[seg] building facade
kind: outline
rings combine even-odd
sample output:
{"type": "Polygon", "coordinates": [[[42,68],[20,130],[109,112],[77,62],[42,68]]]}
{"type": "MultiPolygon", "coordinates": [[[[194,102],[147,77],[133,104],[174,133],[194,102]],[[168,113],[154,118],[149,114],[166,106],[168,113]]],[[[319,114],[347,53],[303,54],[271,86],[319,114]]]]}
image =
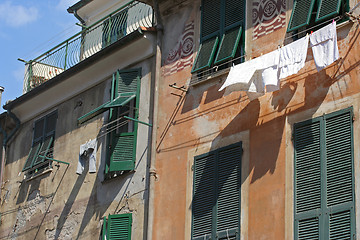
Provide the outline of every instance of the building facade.
{"type": "Polygon", "coordinates": [[[360,87],[359,82],[359,3],[354,0],[321,1],[263,0],[241,1],[219,0],[174,1],[160,0],[138,2],[83,0],[68,9],[82,23],[82,31],[50,51],[26,63],[24,95],[5,105],[6,115],[13,122],[6,130],[3,154],[0,239],[268,239],[360,239],[359,190],[360,152],[356,146],[359,142],[360,87]]]}

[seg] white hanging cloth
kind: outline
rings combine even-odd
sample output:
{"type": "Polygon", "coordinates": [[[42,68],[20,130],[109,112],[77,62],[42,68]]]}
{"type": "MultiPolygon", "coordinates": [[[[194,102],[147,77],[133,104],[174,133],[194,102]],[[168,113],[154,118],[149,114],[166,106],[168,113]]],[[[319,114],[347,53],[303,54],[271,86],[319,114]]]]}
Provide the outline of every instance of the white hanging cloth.
{"type": "Polygon", "coordinates": [[[310,45],[312,49],[315,63],[318,72],[322,70],[322,69],[336,61],[339,57],[339,52],[337,42],[336,23],[334,20],[332,23],[314,32],[310,36],[310,45]]]}
{"type": "Polygon", "coordinates": [[[307,34],[306,36],[285,46],[280,49],[280,61],[279,65],[280,71],[279,79],[282,79],[294,74],[298,73],[298,71],[304,67],[309,43],[309,37],[307,34]]]}

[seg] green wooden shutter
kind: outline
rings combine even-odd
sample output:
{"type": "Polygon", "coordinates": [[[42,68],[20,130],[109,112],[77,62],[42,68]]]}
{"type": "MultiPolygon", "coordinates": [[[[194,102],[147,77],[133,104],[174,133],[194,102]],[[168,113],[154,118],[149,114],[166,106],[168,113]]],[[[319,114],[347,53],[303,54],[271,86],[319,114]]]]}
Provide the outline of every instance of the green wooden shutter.
{"type": "Polygon", "coordinates": [[[245,1],[233,0],[225,0],[225,21],[224,26],[227,30],[228,27],[232,28],[235,25],[233,24],[237,25],[241,24],[244,25],[245,21],[245,1]]]}
{"type": "Polygon", "coordinates": [[[317,13],[316,18],[316,22],[333,17],[339,14],[341,6],[342,0],[320,0],[320,2],[317,13]]]}
{"type": "Polygon", "coordinates": [[[202,155],[195,158],[194,165],[194,185],[192,211],[193,216],[192,225],[192,239],[208,239],[211,237],[214,214],[215,205],[216,205],[215,193],[216,167],[215,154],[214,153],[210,154],[202,155]]]}
{"type": "Polygon", "coordinates": [[[219,32],[220,28],[221,20],[221,1],[219,0],[204,0],[202,1],[201,14],[202,19],[201,24],[201,38],[206,38],[207,36],[211,36],[215,35],[219,32]]]}
{"type": "MultiPolygon", "coordinates": [[[[111,145],[111,149],[109,169],[110,172],[116,171],[133,170],[135,166],[136,152],[137,133],[137,129],[138,123],[134,121],[134,127],[132,132],[123,132],[117,133],[114,130],[112,134],[111,145]]],[[[123,96],[132,97],[135,93],[135,119],[138,118],[139,98],[140,89],[141,69],[135,69],[133,70],[129,70],[117,71],[114,77],[114,81],[113,85],[114,87],[112,100],[123,96]]],[[[110,121],[115,120],[117,116],[116,112],[122,110],[119,108],[110,112],[110,121]]]]}
{"type": "Polygon", "coordinates": [[[218,191],[217,210],[217,214],[216,235],[220,238],[231,238],[235,237],[240,238],[240,219],[241,197],[241,164],[242,148],[241,144],[235,144],[237,145],[221,149],[218,154],[218,178],[217,185],[218,191]]]}
{"type": "Polygon", "coordinates": [[[48,156],[47,156],[50,151],[51,145],[52,147],[53,140],[53,136],[48,136],[42,144],[40,149],[38,153],[38,156],[36,157],[34,162],[33,165],[36,165],[41,163],[45,161],[46,160],[45,157],[50,157],[48,156]],[[40,155],[42,156],[39,156],[40,155]]]}
{"type": "Polygon", "coordinates": [[[194,161],[194,180],[192,210],[192,240],[213,239],[240,239],[240,220],[241,198],[241,167],[242,145],[240,142],[196,157],[194,161]]]}
{"type": "Polygon", "coordinates": [[[107,240],[131,240],[131,236],[132,218],[132,214],[128,214],[109,215],[108,217],[107,226],[107,240]]]}
{"type": "Polygon", "coordinates": [[[193,66],[192,73],[202,70],[206,68],[210,67],[217,49],[218,41],[219,41],[218,37],[214,37],[205,41],[201,44],[196,58],[193,66]]]}
{"type": "Polygon", "coordinates": [[[41,146],[41,142],[38,142],[34,144],[30,150],[29,154],[26,161],[22,171],[25,171],[32,167],[34,161],[38,154],[39,150],[41,146]]]}
{"type": "Polygon", "coordinates": [[[350,239],[353,234],[355,234],[355,216],[354,195],[353,158],[352,129],[352,116],[351,112],[347,111],[340,114],[336,113],[325,117],[325,126],[326,130],[325,134],[326,156],[326,187],[327,195],[326,202],[327,210],[330,214],[329,225],[329,235],[330,239],[350,239]]]}
{"type": "Polygon", "coordinates": [[[319,233],[319,211],[321,208],[321,146],[320,137],[321,133],[320,128],[320,120],[315,121],[310,121],[295,125],[294,132],[295,160],[295,235],[295,239],[307,239],[303,236],[308,236],[309,239],[318,239],[319,233]]]}
{"type": "Polygon", "coordinates": [[[292,12],[288,27],[287,32],[293,31],[301,27],[305,26],[309,24],[311,18],[311,14],[315,3],[315,0],[295,0],[294,3],[292,12]]]}
{"type": "Polygon", "coordinates": [[[243,27],[237,27],[229,31],[224,33],[223,35],[220,43],[218,52],[215,59],[215,64],[223,62],[232,58],[235,56],[237,48],[241,38],[242,28],[243,27]]]}
{"type": "Polygon", "coordinates": [[[294,130],[295,162],[295,239],[351,239],[355,234],[354,178],[352,127],[352,109],[346,109],[295,125],[294,130]]]}

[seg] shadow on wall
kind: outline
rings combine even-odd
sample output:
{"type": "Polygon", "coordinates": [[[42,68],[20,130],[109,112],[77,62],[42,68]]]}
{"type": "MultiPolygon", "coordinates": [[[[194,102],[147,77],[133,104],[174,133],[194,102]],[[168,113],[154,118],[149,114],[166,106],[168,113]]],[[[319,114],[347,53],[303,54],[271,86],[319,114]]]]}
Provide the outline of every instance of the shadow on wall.
{"type": "MultiPolygon", "coordinates": [[[[248,130],[250,133],[249,137],[250,149],[243,149],[243,151],[249,151],[250,158],[248,171],[246,176],[241,176],[242,182],[250,177],[250,185],[269,173],[272,174],[275,172],[285,127],[286,116],[302,111],[311,109],[312,113],[308,113],[311,115],[315,113],[328,94],[330,86],[335,82],[323,71],[322,72],[307,75],[304,82],[304,99],[300,99],[302,106],[293,111],[289,105],[292,100],[296,103],[297,99],[293,99],[299,84],[295,82],[286,83],[279,91],[274,92],[270,103],[279,113],[280,116],[276,117],[269,121],[265,122],[259,122],[260,107],[260,103],[258,99],[249,102],[247,106],[241,110],[231,122],[213,139],[210,151],[218,149],[222,140],[228,136],[248,130]]],[[[217,201],[219,196],[216,196],[214,200],[207,205],[203,205],[205,209],[200,212],[194,212],[196,218],[200,218],[211,212],[217,201]]],[[[225,180],[219,183],[219,191],[221,193],[222,185],[226,180],[237,169],[227,169],[224,176],[225,180]]],[[[194,195],[192,205],[197,205],[204,193],[195,191],[194,195]]],[[[199,181],[198,189],[206,189],[207,182],[206,173],[199,181]]],[[[206,164],[205,169],[211,169],[212,162],[209,160],[206,164]]]]}

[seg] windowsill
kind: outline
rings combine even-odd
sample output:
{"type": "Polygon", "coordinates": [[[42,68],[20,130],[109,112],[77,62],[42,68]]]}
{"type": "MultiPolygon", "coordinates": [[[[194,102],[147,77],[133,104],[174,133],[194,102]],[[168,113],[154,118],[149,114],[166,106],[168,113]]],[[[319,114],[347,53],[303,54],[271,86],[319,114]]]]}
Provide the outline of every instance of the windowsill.
{"type": "Polygon", "coordinates": [[[137,171],[135,170],[125,170],[127,171],[122,171],[116,172],[105,174],[103,181],[100,183],[104,184],[112,181],[119,178],[119,177],[123,177],[129,174],[135,173],[137,171]]]}
{"type": "Polygon", "coordinates": [[[25,181],[28,182],[26,181],[30,181],[44,175],[52,172],[53,170],[53,168],[49,168],[41,172],[35,173],[29,175],[25,175],[26,177],[25,181]]]}
{"type": "Polygon", "coordinates": [[[337,29],[341,28],[350,24],[351,24],[355,23],[353,21],[349,19],[350,20],[347,20],[343,22],[341,22],[341,23],[336,25],[336,29],[337,29]]]}
{"type": "Polygon", "coordinates": [[[195,86],[210,80],[226,74],[229,73],[230,69],[231,68],[228,68],[224,69],[217,71],[211,73],[206,76],[200,77],[197,76],[197,73],[192,74],[192,78],[190,80],[189,86],[195,86]]]}

